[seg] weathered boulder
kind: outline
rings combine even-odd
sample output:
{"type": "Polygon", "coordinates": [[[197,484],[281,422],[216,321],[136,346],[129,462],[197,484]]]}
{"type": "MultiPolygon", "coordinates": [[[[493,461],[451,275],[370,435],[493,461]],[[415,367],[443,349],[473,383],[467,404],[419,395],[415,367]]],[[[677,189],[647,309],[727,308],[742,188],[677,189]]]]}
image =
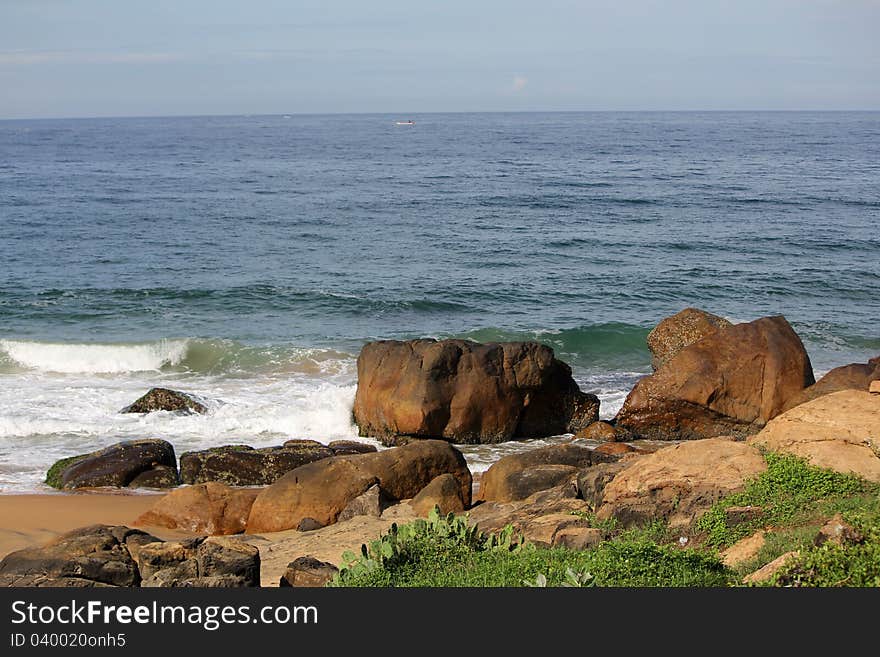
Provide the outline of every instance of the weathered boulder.
{"type": "Polygon", "coordinates": [[[464,511],[466,507],[462,498],[460,486],[453,475],[448,473],[437,476],[415,496],[409,503],[418,516],[427,517],[436,506],[441,514],[456,513],[464,511]]]}
{"type": "Polygon", "coordinates": [[[246,445],[229,445],[198,451],[183,453],[180,458],[180,475],[184,483],[192,484],[216,481],[235,486],[258,486],[271,484],[284,474],[305,464],[333,456],[335,451],[315,441],[287,441],[283,446],[255,449],[246,445]]]}
{"type": "Polygon", "coordinates": [[[579,471],[576,479],[578,494],[588,505],[589,509],[594,511],[600,507],[603,500],[604,490],[608,483],[619,473],[631,464],[632,460],[622,460],[617,462],[600,464],[583,469],[579,471]]]}
{"type": "Polygon", "coordinates": [[[424,340],[380,341],[365,345],[358,358],[358,383],[353,414],[361,435],[374,437],[386,444],[396,444],[400,437],[440,438],[459,443],[495,443],[516,438],[548,436],[574,432],[598,419],[598,397],[580,391],[567,364],[555,359],[552,348],[532,342],[483,344],[461,340],[424,340]]]}
{"type": "Polygon", "coordinates": [[[258,587],[260,583],[260,561],[258,548],[243,542],[224,537],[200,537],[182,541],[157,542],[144,545],[139,548],[136,557],[142,579],[141,587],[234,587],[258,587]]]}
{"type": "Polygon", "coordinates": [[[208,407],[194,396],[190,394],[165,388],[153,388],[144,395],[128,406],[122,409],[120,413],[148,413],[156,411],[166,411],[190,414],[204,414],[208,412],[208,407]]]}
{"type": "Polygon", "coordinates": [[[147,511],[137,518],[134,524],[140,526],[153,526],[184,530],[189,532],[216,535],[238,534],[244,531],[251,506],[261,489],[236,489],[219,482],[209,482],[180,488],[162,497],[147,511]]]}
{"type": "Polygon", "coordinates": [[[42,547],[25,549],[10,553],[0,561],[0,586],[60,587],[137,586],[141,579],[136,563],[131,553],[132,548],[159,540],[147,533],[122,526],[94,525],[76,529],[61,536],[42,547]]]}
{"type": "Polygon", "coordinates": [[[143,439],[121,442],[91,453],[63,459],[55,463],[47,472],[46,483],[53,487],[67,489],[109,486],[119,487],[134,486],[166,487],[178,485],[177,464],[173,446],[166,441],[157,439],[143,439]]]}
{"type": "Polygon", "coordinates": [[[568,443],[539,448],[503,457],[496,462],[483,474],[480,485],[479,496],[481,500],[504,502],[526,498],[540,490],[551,488],[575,477],[578,470],[592,465],[617,460],[616,456],[599,453],[589,447],[575,443],[568,443]]]}
{"type": "Polygon", "coordinates": [[[608,422],[602,421],[596,421],[583,428],[574,434],[574,439],[580,439],[602,441],[612,442],[629,440],[630,436],[628,432],[608,422]]]}
{"type": "Polygon", "coordinates": [[[294,528],[305,518],[310,518],[322,525],[335,523],[342,509],[376,483],[391,500],[411,499],[436,477],[446,473],[452,474],[458,483],[464,503],[470,504],[472,479],[463,455],[446,441],[420,440],[401,447],[373,453],[337,456],[307,464],[289,472],[265,489],[255,500],[247,524],[247,532],[268,532],[294,528]]]}
{"type": "Polygon", "coordinates": [[[835,470],[840,472],[857,474],[871,481],[880,482],[880,398],[865,391],[844,390],[819,397],[792,408],[769,422],[761,432],[749,439],[749,444],[802,457],[814,465],[835,470]]]}
{"type": "Polygon", "coordinates": [[[280,579],[279,587],[323,587],[334,578],[339,571],[337,567],[331,563],[323,562],[311,556],[303,556],[296,559],[290,563],[280,579]]]}
{"type": "Polygon", "coordinates": [[[661,321],[647,336],[647,343],[652,355],[652,367],[655,371],[672,358],[684,348],[721,329],[732,326],[731,322],[723,318],[695,308],[686,308],[680,312],[661,321]]]}
{"type": "Polygon", "coordinates": [[[776,574],[791,561],[799,556],[799,551],[790,551],[783,554],[754,572],[744,577],[743,582],[747,584],[757,584],[767,582],[773,578],[776,574]]]}
{"type": "Polygon", "coordinates": [[[747,480],[766,470],[766,463],[757,449],[744,443],[722,438],[677,444],[647,455],[641,456],[618,474],[603,488],[601,505],[596,513],[599,519],[615,518],[624,526],[641,524],[654,519],[666,519],[673,528],[686,526],[719,499],[743,489],[747,480]]]}
{"type": "Polygon", "coordinates": [[[822,396],[843,390],[849,390],[870,391],[870,386],[874,383],[880,384],[880,356],[870,360],[865,364],[850,364],[833,369],[827,373],[814,384],[808,387],[792,398],[784,405],[784,411],[822,396]]]}
{"type": "Polygon", "coordinates": [[[694,439],[725,435],[746,436],[756,433],[771,419],[780,413],[788,401],[813,382],[812,366],[801,341],[784,318],[778,315],[720,329],[683,348],[653,374],[640,379],[625,401],[616,419],[617,426],[641,438],[668,439],[694,439]]]}
{"type": "MultiPolygon", "coordinates": [[[[537,492],[528,498],[509,502],[486,501],[478,504],[468,512],[469,521],[485,533],[499,533],[509,525],[512,527],[515,535],[528,541],[544,545],[552,545],[559,531],[571,528],[588,528],[588,524],[583,518],[590,508],[584,501],[576,497],[577,488],[566,484],[555,488],[537,492]]],[[[557,544],[564,540],[560,538],[557,544]]]]}
{"type": "Polygon", "coordinates": [[[378,484],[374,484],[363,493],[349,502],[336,519],[340,522],[351,519],[357,516],[368,516],[376,518],[381,517],[382,511],[394,502],[386,496],[378,484]]]}

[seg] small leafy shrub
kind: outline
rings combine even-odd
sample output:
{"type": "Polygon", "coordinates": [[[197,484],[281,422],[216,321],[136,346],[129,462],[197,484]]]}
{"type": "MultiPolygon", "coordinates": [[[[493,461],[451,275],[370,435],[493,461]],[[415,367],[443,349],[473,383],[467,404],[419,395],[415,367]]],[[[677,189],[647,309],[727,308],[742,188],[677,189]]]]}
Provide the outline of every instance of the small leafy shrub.
{"type": "Polygon", "coordinates": [[[731,572],[713,555],[656,544],[644,538],[608,541],[591,550],[577,551],[561,548],[543,549],[513,541],[510,527],[498,537],[485,536],[461,518],[440,515],[435,509],[428,519],[393,528],[386,535],[362,548],[360,555],[344,554],[345,563],[331,586],[451,586],[488,587],[513,586],[725,586],[733,581],[731,572]]]}

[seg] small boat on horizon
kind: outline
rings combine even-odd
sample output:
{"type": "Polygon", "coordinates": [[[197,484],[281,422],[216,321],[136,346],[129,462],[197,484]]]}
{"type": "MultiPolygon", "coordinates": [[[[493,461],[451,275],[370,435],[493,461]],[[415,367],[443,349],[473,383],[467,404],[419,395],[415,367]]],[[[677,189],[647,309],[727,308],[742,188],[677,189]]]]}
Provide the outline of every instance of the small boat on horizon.
{"type": "Polygon", "coordinates": [[[411,120],[406,120],[408,121],[397,121],[396,120],[395,125],[415,125],[415,121],[411,120]]]}

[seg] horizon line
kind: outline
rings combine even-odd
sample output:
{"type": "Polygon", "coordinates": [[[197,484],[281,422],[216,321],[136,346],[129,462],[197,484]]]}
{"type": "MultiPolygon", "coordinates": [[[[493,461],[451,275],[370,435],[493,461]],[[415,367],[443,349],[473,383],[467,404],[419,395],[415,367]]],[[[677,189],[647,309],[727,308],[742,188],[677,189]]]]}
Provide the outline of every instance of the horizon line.
{"type": "Polygon", "coordinates": [[[103,115],[0,117],[0,122],[21,121],[136,119],[207,118],[269,117],[298,116],[384,116],[391,115],[401,117],[452,114],[600,114],[604,113],[633,114],[650,114],[665,113],[669,114],[756,113],[879,113],[880,108],[822,109],[798,108],[796,109],[603,109],[581,110],[470,110],[402,112],[380,111],[279,112],[235,113],[200,113],[124,115],[107,114],[103,115]]]}

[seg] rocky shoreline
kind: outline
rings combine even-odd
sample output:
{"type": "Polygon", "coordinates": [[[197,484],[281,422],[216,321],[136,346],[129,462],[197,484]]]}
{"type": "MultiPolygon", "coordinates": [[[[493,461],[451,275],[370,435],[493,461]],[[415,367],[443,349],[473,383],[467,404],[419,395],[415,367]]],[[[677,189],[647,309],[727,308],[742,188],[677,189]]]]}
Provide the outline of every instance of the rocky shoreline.
{"type": "MultiPolygon", "coordinates": [[[[782,316],[735,324],[693,308],[662,321],[647,337],[655,371],[637,382],[614,420],[599,422],[599,398],[578,388],[569,369],[548,347],[534,343],[481,344],[458,340],[381,341],[366,345],[358,359],[358,385],[352,413],[361,435],[381,440],[388,450],[346,440],[327,445],[311,440],[292,440],[268,449],[233,444],[181,455],[178,463],[173,446],[159,438],[129,441],[57,462],[47,474],[47,483],[65,491],[99,487],[173,489],[127,526],[94,526],[67,533],[49,545],[13,552],[0,561],[0,583],[10,586],[260,586],[260,555],[277,554],[283,532],[292,569],[273,584],[323,583],[338,563],[316,565],[314,553],[295,554],[297,549],[321,551],[319,536],[346,535],[352,550],[388,528],[391,521],[425,517],[432,512],[464,514],[483,532],[509,531],[538,546],[590,550],[608,538],[603,523],[629,528],[660,521],[688,542],[700,517],[718,501],[738,492],[767,470],[766,453],[789,454],[823,468],[880,483],[880,358],[836,368],[817,381],[802,341],[782,316]],[[571,433],[571,442],[502,457],[484,473],[478,489],[457,444],[482,444],[571,433]],[[146,529],[158,526],[195,535],[181,541],[160,541],[146,529]],[[345,535],[346,522],[361,529],[345,535]]],[[[150,412],[158,409],[201,414],[208,409],[197,397],[155,388],[122,412],[150,412]]]]}

